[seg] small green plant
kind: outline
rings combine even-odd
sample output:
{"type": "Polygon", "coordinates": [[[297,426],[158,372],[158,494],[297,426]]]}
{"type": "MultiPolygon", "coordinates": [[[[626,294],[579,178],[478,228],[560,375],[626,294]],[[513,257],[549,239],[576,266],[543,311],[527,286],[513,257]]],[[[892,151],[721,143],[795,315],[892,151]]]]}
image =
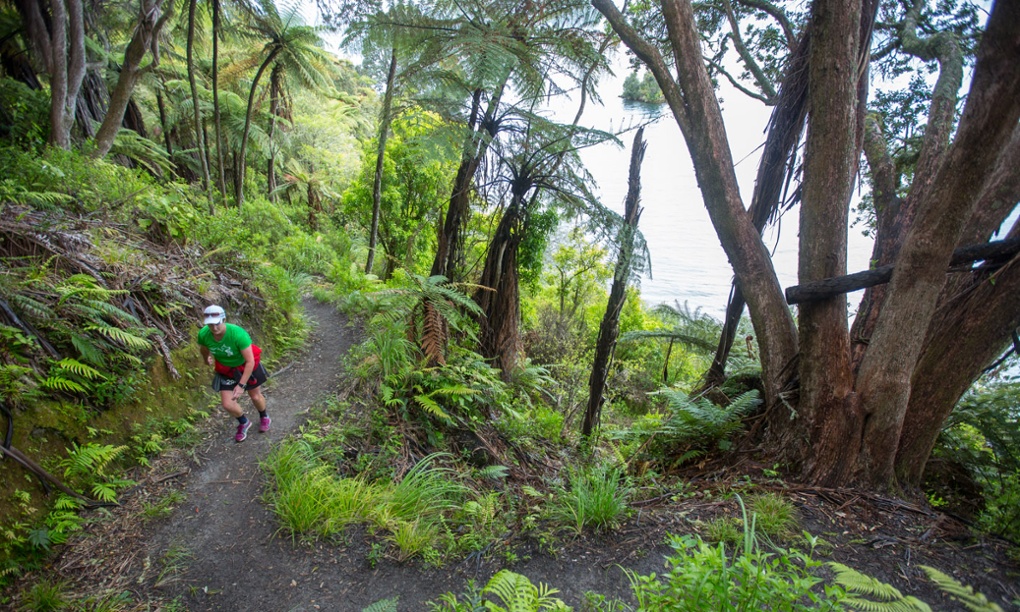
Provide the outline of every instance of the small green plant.
{"type": "Polygon", "coordinates": [[[67,587],[63,582],[51,582],[47,580],[42,580],[31,587],[25,595],[21,609],[26,611],[39,612],[55,611],[64,609],[68,603],[66,591],[67,587]]]}
{"type": "Polygon", "coordinates": [[[171,515],[175,507],[184,501],[187,498],[184,492],[175,490],[168,493],[154,503],[144,503],[142,507],[141,514],[143,520],[150,520],[158,518],[165,518],[171,515]]]}
{"type": "Polygon", "coordinates": [[[556,492],[550,512],[553,519],[569,527],[579,535],[586,526],[602,529],[612,527],[620,521],[627,509],[627,502],[633,491],[627,478],[620,466],[603,465],[572,471],[569,477],[569,488],[559,487],[556,492]]]}
{"type": "Polygon", "coordinates": [[[975,591],[972,587],[964,585],[950,576],[933,567],[921,565],[920,567],[939,588],[972,612],[1002,612],[1002,608],[996,604],[988,600],[986,596],[975,591]]]}
{"type": "Polygon", "coordinates": [[[704,536],[707,541],[715,543],[724,543],[734,545],[740,542],[742,538],[742,534],[740,521],[733,517],[719,517],[706,523],[704,527],[704,536]]]}
{"type": "Polygon", "coordinates": [[[543,584],[535,585],[525,576],[506,570],[502,570],[491,578],[485,586],[479,590],[473,581],[469,581],[465,591],[462,595],[463,599],[452,593],[445,593],[435,602],[430,602],[430,609],[434,612],[538,612],[546,610],[555,611],[567,611],[571,609],[560,599],[553,597],[558,591],[543,584]]]}
{"type": "Polygon", "coordinates": [[[755,495],[750,498],[750,508],[756,519],[756,529],[758,534],[765,537],[781,540],[789,538],[797,530],[797,519],[796,510],[792,504],[782,496],[776,493],[767,492],[755,495]]]}
{"type": "Polygon", "coordinates": [[[394,597],[392,598],[384,599],[376,602],[367,607],[362,609],[362,612],[398,612],[399,597],[394,597]]]}
{"type": "Polygon", "coordinates": [[[186,571],[188,563],[192,560],[194,556],[191,550],[182,544],[175,542],[165,551],[160,560],[160,570],[153,585],[158,588],[174,582],[186,571]]]}

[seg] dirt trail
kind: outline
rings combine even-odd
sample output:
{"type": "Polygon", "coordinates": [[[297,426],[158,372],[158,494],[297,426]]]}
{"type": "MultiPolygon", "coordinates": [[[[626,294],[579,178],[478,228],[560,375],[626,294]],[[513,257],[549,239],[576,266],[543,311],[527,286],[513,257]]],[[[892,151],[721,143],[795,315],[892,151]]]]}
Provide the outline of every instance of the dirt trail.
{"type": "MultiPolygon", "coordinates": [[[[306,410],[336,393],[341,383],[340,359],[352,345],[354,332],[332,306],[306,299],[305,308],[315,327],[308,349],[292,366],[271,378],[266,390],[273,427],[269,434],[258,434],[253,427],[245,443],[235,444],[232,438],[235,423],[221,412],[211,417],[223,426],[199,453],[201,460],[183,484],[187,498],[169,518],[154,526],[144,544],[150,567],[140,580],[151,589],[162,564],[184,550],[191,556],[179,561],[184,568],[175,579],[152,591],[158,597],[179,597],[189,610],[325,610],[358,611],[382,599],[399,596],[400,611],[426,610],[426,602],[447,591],[460,592],[469,578],[483,583],[500,568],[488,563],[469,561],[451,568],[431,569],[415,564],[396,564],[382,558],[373,568],[369,562],[369,547],[359,533],[351,535],[348,545],[294,542],[278,530],[278,523],[261,500],[265,480],[257,465],[273,445],[298,428],[306,410]]],[[[630,592],[618,563],[646,572],[661,570],[663,557],[657,551],[645,555],[639,546],[629,546],[625,531],[589,548],[581,541],[556,560],[540,554],[511,568],[533,580],[557,587],[563,600],[577,607],[586,591],[620,595],[630,592]]],[[[248,401],[246,411],[255,412],[248,401]]]]}

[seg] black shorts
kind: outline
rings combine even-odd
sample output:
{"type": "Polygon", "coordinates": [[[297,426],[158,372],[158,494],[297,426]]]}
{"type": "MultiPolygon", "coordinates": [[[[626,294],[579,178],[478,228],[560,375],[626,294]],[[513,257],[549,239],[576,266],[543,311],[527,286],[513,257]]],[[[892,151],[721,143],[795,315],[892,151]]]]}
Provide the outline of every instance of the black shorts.
{"type": "MultiPolygon", "coordinates": [[[[234,377],[228,377],[218,372],[214,373],[212,384],[213,391],[231,391],[237,386],[240,376],[243,375],[243,368],[233,368],[234,377]]],[[[248,390],[254,389],[260,386],[268,379],[268,373],[260,362],[254,369],[247,383],[244,388],[248,390]]]]}

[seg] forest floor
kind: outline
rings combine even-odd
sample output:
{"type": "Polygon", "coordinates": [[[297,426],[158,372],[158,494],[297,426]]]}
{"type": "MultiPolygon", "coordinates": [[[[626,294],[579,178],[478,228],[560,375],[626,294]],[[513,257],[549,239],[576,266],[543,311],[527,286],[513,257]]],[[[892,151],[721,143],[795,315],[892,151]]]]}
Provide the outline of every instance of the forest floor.
{"type": "MultiPolygon", "coordinates": [[[[641,501],[637,512],[618,530],[559,541],[554,550],[525,540],[516,549],[520,560],[509,566],[503,559],[470,558],[437,569],[416,562],[400,563],[384,557],[363,532],[352,532],[340,543],[296,541],[280,530],[278,522],[262,500],[266,483],[258,465],[276,442],[297,431],[308,410],[343,392],[344,380],[340,360],[354,342],[356,333],[332,306],[307,299],[304,305],[314,328],[306,352],[271,378],[266,391],[273,427],[266,435],[251,430],[245,443],[233,443],[234,421],[220,411],[205,422],[206,438],[197,448],[164,454],[118,508],[91,524],[56,556],[45,575],[65,580],[73,594],[129,591],[149,609],[296,611],[321,610],[358,611],[380,600],[398,597],[400,611],[427,610],[426,603],[449,591],[460,593],[469,578],[481,584],[503,567],[560,590],[558,597],[580,610],[589,591],[634,604],[624,567],[642,574],[662,573],[666,533],[691,533],[694,521],[737,515],[734,499],[718,494],[752,474],[755,488],[783,493],[797,506],[802,528],[826,541],[824,560],[838,561],[891,584],[941,610],[959,609],[924,577],[917,565],[932,565],[981,591],[1008,611],[1020,597],[1020,565],[1005,542],[975,537],[963,523],[925,507],[855,491],[802,488],[762,477],[763,469],[750,460],[728,469],[694,475],[678,493],[641,501]],[[151,518],[165,500],[177,500],[168,516],[151,518]]],[[[24,577],[22,589],[40,575],[24,577]]]]}

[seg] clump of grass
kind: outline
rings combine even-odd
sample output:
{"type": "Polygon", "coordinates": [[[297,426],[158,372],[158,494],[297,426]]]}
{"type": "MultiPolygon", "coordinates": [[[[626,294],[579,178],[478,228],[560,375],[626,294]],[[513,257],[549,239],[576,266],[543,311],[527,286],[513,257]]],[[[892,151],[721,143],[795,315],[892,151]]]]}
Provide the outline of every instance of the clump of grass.
{"type": "MultiPolygon", "coordinates": [[[[340,478],[333,466],[320,460],[307,443],[299,441],[281,444],[263,461],[263,468],[271,474],[273,486],[266,497],[286,529],[295,535],[326,537],[342,534],[347,527],[356,523],[367,524],[372,531],[383,531],[382,536],[397,548],[397,559],[404,560],[427,553],[439,544],[442,535],[446,533],[444,521],[458,516],[457,512],[473,501],[467,500],[470,490],[459,481],[454,471],[436,464],[441,455],[432,455],[419,462],[398,482],[370,482],[362,476],[351,478],[340,478]]],[[[447,547],[456,547],[451,537],[447,547]]]]}
{"type": "Polygon", "coordinates": [[[710,542],[717,543],[736,544],[740,542],[743,536],[740,521],[733,517],[719,517],[704,524],[704,539],[710,542]]]}
{"type": "Polygon", "coordinates": [[[158,518],[164,518],[171,515],[175,507],[186,499],[186,494],[182,491],[175,490],[169,492],[154,503],[144,503],[141,512],[142,519],[146,521],[158,518]]]}
{"type": "Polygon", "coordinates": [[[580,470],[572,470],[569,477],[569,488],[560,487],[555,493],[550,513],[553,519],[567,526],[579,534],[587,527],[599,529],[611,528],[619,522],[627,511],[627,502],[633,492],[628,479],[620,466],[602,464],[580,470]]]}
{"type": "Polygon", "coordinates": [[[33,612],[44,612],[62,610],[68,605],[65,583],[61,581],[51,582],[47,580],[41,580],[29,589],[24,598],[21,609],[33,612]]]}
{"type": "Polygon", "coordinates": [[[770,492],[755,495],[750,498],[750,509],[755,518],[755,525],[758,534],[771,539],[784,540],[797,533],[798,525],[798,518],[796,510],[792,503],[781,495],[770,492]]]}

